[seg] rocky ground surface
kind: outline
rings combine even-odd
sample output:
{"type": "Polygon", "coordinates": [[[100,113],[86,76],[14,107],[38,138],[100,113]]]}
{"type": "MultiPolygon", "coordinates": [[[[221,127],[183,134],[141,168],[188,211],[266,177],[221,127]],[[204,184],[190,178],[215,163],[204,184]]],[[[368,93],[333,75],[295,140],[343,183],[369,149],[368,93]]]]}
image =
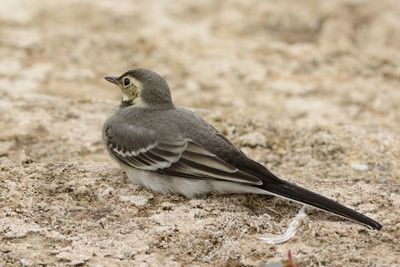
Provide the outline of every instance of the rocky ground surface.
{"type": "Polygon", "coordinates": [[[366,1],[351,0],[329,1],[176,1],[83,1],[2,0],[0,11],[0,266],[77,265],[100,266],[253,266],[285,259],[289,249],[302,266],[394,266],[400,264],[400,99],[400,6],[396,0],[366,1]],[[270,233],[283,233],[300,206],[280,199],[246,195],[212,196],[192,200],[177,196],[161,196],[132,184],[107,155],[101,141],[102,123],[119,101],[119,90],[101,78],[108,74],[119,74],[134,67],[147,67],[168,78],[176,105],[191,106],[250,156],[280,176],[335,199],[380,221],[384,226],[382,232],[371,231],[361,226],[318,211],[308,210],[308,216],[293,239],[281,245],[266,245],[258,239],[270,233]]]}

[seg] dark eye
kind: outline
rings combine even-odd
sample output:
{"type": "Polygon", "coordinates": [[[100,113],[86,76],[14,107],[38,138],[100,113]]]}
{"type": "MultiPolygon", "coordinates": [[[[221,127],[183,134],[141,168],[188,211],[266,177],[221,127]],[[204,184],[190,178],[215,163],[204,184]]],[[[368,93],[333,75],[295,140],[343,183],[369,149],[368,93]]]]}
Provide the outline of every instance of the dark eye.
{"type": "Polygon", "coordinates": [[[124,87],[128,86],[130,83],[130,82],[129,78],[125,78],[124,77],[123,82],[124,87]]]}

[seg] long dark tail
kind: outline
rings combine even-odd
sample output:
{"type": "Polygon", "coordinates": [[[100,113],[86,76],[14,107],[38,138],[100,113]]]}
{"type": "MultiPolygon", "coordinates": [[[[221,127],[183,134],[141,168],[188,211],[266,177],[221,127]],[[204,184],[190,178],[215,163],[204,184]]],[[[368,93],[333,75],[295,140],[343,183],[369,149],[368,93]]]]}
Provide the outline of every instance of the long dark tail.
{"type": "Polygon", "coordinates": [[[317,208],[340,216],[357,222],[379,231],[382,227],[382,225],[374,220],[362,214],[344,206],[332,200],[303,188],[280,179],[260,186],[263,189],[275,195],[281,196],[291,200],[317,208]]]}

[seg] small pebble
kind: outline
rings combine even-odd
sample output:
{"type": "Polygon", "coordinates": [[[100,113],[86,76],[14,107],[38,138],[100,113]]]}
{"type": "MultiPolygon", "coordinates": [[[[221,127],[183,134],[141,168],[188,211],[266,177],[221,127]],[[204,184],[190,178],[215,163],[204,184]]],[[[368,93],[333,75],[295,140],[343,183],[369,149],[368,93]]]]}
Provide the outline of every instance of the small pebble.
{"type": "Polygon", "coordinates": [[[351,166],[354,170],[359,171],[367,171],[368,169],[368,165],[364,163],[352,163],[351,166]]]}
{"type": "Polygon", "coordinates": [[[120,196],[119,199],[122,202],[127,202],[132,204],[138,207],[143,207],[147,203],[149,199],[145,197],[139,196],[135,196],[131,195],[133,196],[120,196]]]}
{"type": "Polygon", "coordinates": [[[19,260],[21,261],[20,262],[22,266],[32,266],[32,261],[29,259],[23,258],[19,260]]]}

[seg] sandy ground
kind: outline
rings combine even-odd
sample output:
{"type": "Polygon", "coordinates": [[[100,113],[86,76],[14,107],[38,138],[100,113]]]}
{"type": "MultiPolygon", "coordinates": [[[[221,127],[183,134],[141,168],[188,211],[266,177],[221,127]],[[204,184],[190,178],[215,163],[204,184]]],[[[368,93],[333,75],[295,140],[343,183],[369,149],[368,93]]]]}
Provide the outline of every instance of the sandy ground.
{"type": "Polygon", "coordinates": [[[301,266],[394,266],[400,264],[400,162],[400,6],[397,0],[364,1],[352,0],[328,1],[175,1],[114,1],[27,1],[1,0],[0,16],[0,266],[75,265],[102,266],[256,266],[264,262],[280,262],[290,249],[301,266]],[[178,196],[163,196],[152,193],[131,183],[106,154],[100,137],[102,123],[119,101],[119,90],[101,78],[107,74],[119,74],[134,67],[147,67],[160,73],[169,81],[176,104],[194,108],[250,156],[280,176],[335,199],[380,221],[385,227],[378,233],[318,211],[308,210],[309,216],[293,239],[282,245],[266,245],[258,239],[269,233],[282,233],[300,206],[280,199],[246,195],[214,196],[191,200],[178,196]]]}

